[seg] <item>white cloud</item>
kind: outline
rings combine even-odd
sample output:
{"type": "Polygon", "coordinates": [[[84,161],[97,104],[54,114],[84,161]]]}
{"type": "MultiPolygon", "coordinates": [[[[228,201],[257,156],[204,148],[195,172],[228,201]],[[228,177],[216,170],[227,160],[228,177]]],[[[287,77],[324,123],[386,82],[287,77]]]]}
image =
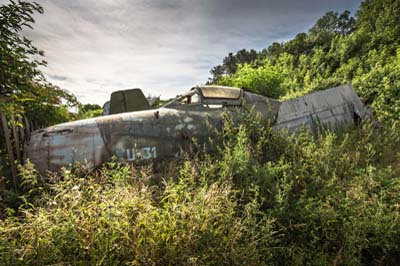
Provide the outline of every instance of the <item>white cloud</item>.
{"type": "Polygon", "coordinates": [[[194,85],[203,83],[208,79],[210,69],[221,62],[228,52],[234,52],[240,49],[263,48],[272,42],[285,40],[304,30],[326,11],[331,10],[355,9],[360,1],[298,1],[294,4],[289,0],[273,1],[252,0],[248,1],[208,0],[203,1],[193,0],[184,1],[180,0],[139,0],[135,1],[121,0],[96,0],[78,1],[56,0],[43,0],[38,2],[45,8],[45,15],[36,16],[36,23],[34,31],[28,31],[27,35],[34,40],[36,45],[45,52],[48,65],[44,70],[49,80],[63,88],[68,89],[78,96],[81,101],[102,104],[108,99],[111,92],[115,90],[137,87],[142,88],[145,94],[160,95],[165,98],[173,97],[194,85]]]}

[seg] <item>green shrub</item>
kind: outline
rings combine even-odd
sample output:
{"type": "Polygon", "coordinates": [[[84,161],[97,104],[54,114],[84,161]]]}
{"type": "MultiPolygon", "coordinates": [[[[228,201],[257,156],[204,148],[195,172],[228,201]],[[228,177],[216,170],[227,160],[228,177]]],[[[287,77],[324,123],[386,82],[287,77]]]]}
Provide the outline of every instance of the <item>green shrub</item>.
{"type": "Polygon", "coordinates": [[[399,258],[400,244],[400,125],[396,122],[378,127],[367,124],[335,134],[322,131],[315,135],[302,131],[296,137],[274,130],[258,116],[250,112],[242,114],[240,126],[235,126],[232,117],[226,115],[223,131],[216,133],[214,141],[221,144],[213,154],[192,154],[185,159],[166,163],[162,167],[132,166],[111,162],[98,171],[90,173],[83,168],[65,171],[44,184],[29,163],[21,169],[24,191],[19,209],[0,221],[0,260],[6,265],[38,265],[57,264],[80,265],[259,265],[391,265],[399,258]]]}
{"type": "Polygon", "coordinates": [[[221,77],[218,81],[218,84],[227,86],[231,86],[236,87],[245,88],[256,93],[269,97],[274,98],[278,98],[286,93],[280,84],[283,82],[283,76],[277,67],[272,66],[267,60],[264,65],[260,67],[255,68],[247,64],[239,66],[237,71],[234,75],[221,77]]]}

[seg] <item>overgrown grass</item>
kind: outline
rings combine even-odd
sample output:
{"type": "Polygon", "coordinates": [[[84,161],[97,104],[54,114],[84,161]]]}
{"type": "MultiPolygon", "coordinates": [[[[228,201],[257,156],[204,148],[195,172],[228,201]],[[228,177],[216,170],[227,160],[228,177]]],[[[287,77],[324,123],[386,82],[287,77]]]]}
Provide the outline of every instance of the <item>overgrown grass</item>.
{"type": "Polygon", "coordinates": [[[375,128],[368,123],[359,128],[350,128],[339,134],[324,132],[314,136],[302,131],[295,137],[282,132],[274,132],[260,117],[248,115],[237,129],[227,116],[224,131],[215,134],[214,142],[221,145],[213,154],[190,153],[182,160],[165,163],[161,171],[154,171],[152,167],[134,167],[111,162],[95,173],[88,173],[83,168],[76,172],[65,171],[48,183],[41,181],[29,163],[21,170],[24,192],[19,209],[6,212],[6,217],[0,221],[0,261],[6,265],[258,265],[394,265],[400,258],[400,125],[396,123],[375,128]]]}

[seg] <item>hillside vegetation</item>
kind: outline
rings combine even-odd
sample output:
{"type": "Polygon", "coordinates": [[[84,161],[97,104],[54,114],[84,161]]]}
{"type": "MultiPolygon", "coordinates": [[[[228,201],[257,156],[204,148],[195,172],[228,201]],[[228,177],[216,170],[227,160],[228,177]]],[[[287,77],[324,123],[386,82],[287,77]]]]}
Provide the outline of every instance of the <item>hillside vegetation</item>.
{"type": "Polygon", "coordinates": [[[314,90],[323,89],[342,84],[352,84],[364,101],[372,106],[378,118],[383,119],[393,118],[398,119],[400,115],[400,1],[392,0],[367,0],[362,3],[354,19],[348,11],[341,13],[329,12],[319,19],[313,27],[306,33],[300,33],[293,39],[284,43],[274,43],[260,52],[243,50],[225,57],[222,64],[215,67],[211,70],[212,77],[209,82],[245,88],[274,98],[288,98],[298,96],[314,90]]]}
{"type": "Polygon", "coordinates": [[[293,137],[284,131],[275,132],[267,122],[249,110],[242,115],[239,127],[234,125],[228,112],[224,118],[224,129],[221,133],[210,128],[211,140],[218,150],[209,154],[202,153],[195,140],[184,158],[146,166],[132,166],[112,161],[95,172],[89,172],[85,165],[64,171],[45,182],[29,162],[18,170],[21,181],[19,191],[1,190],[0,245],[0,264],[5,265],[396,265],[400,260],[400,85],[400,2],[383,0],[364,1],[354,19],[347,13],[326,13],[308,33],[298,34],[293,40],[280,44],[275,43],[261,52],[242,50],[225,58],[224,62],[212,70],[212,83],[245,87],[268,96],[283,99],[339,84],[352,83],[365,102],[372,104],[379,122],[350,127],[336,133],[321,130],[317,135],[310,135],[306,130],[293,137]]]}
{"type": "Polygon", "coordinates": [[[22,191],[18,208],[8,209],[0,223],[0,260],[7,265],[51,265],[55,264],[80,265],[303,265],[394,265],[400,258],[400,127],[398,123],[375,129],[369,124],[357,129],[351,128],[339,135],[322,131],[316,139],[305,131],[297,137],[289,136],[282,132],[275,132],[252,114],[244,118],[239,128],[234,127],[227,115],[224,133],[217,133],[215,139],[220,148],[215,154],[204,155],[196,153],[196,145],[184,159],[165,163],[157,167],[130,167],[111,162],[95,173],[88,173],[83,166],[72,172],[66,170],[49,183],[42,182],[30,163],[21,169],[22,191]]]}

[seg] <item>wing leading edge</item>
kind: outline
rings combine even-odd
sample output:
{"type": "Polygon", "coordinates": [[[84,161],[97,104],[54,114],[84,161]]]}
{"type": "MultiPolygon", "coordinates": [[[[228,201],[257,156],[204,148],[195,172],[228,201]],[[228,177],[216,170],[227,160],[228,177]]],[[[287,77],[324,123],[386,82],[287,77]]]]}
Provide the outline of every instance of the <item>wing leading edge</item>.
{"type": "Polygon", "coordinates": [[[367,119],[372,119],[372,114],[370,110],[365,107],[351,85],[344,85],[337,87],[331,88],[323,91],[319,91],[286,101],[282,102],[279,109],[275,127],[280,128],[286,128],[289,132],[293,132],[304,126],[312,131],[316,130],[315,125],[321,124],[331,129],[334,129],[351,124],[354,124],[367,119]]]}

